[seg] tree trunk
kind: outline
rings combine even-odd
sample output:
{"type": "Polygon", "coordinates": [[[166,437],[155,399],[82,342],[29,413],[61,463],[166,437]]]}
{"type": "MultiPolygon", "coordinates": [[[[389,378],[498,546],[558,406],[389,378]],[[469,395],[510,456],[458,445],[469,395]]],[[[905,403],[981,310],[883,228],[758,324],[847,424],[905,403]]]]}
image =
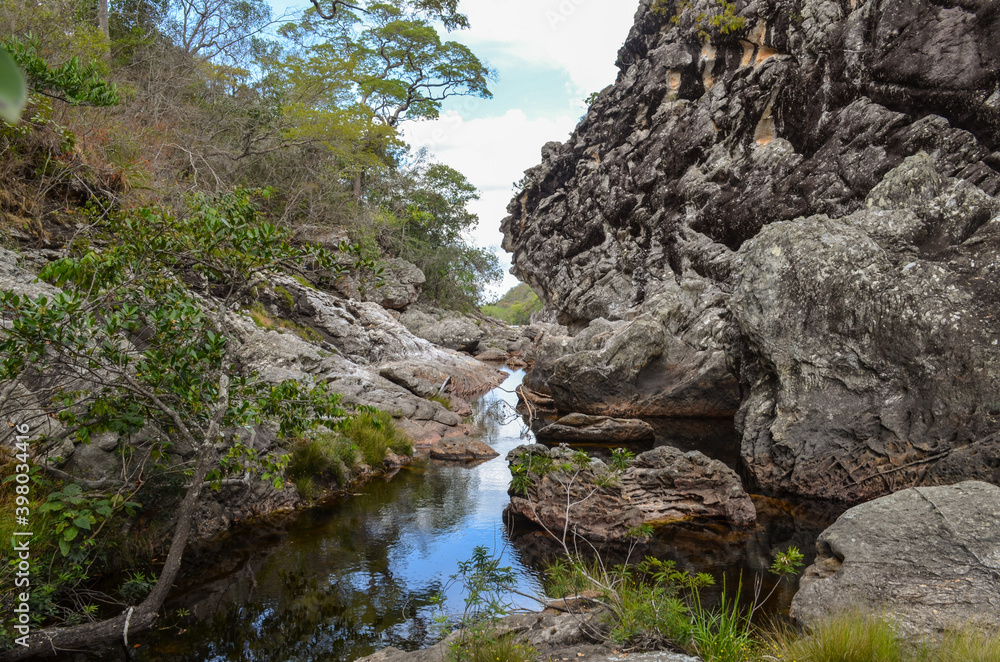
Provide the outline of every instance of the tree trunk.
{"type": "Polygon", "coordinates": [[[109,0],[98,0],[98,26],[99,28],[106,38],[110,38],[109,35],[109,0]]]}
{"type": "Polygon", "coordinates": [[[0,662],[23,660],[35,657],[49,657],[57,655],[59,651],[73,650],[110,644],[116,640],[127,641],[128,634],[142,631],[151,627],[157,618],[157,613],[167,596],[179,571],[185,547],[189,537],[193,518],[206,477],[213,463],[211,447],[207,444],[200,454],[192,481],[178,510],[178,519],[166,560],[154,589],[141,604],[107,620],[68,627],[56,627],[34,632],[29,638],[27,647],[20,646],[0,654],[0,662]]]}

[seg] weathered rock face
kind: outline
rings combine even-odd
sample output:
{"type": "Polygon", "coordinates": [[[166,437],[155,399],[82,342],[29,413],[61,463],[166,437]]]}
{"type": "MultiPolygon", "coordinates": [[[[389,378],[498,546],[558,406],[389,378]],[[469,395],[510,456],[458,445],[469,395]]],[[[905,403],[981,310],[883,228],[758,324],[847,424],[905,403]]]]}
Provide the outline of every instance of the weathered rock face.
{"type": "Polygon", "coordinates": [[[948,483],[963,478],[1000,480],[1000,447],[993,436],[999,426],[1000,364],[994,317],[998,311],[995,273],[1000,253],[1000,218],[981,225],[1000,211],[997,201],[968,183],[939,177],[929,156],[920,155],[909,158],[870,193],[867,207],[835,221],[824,215],[770,225],[741,248],[734,263],[735,287],[730,303],[735,338],[733,360],[748,393],[736,422],[743,433],[742,456],[760,482],[768,488],[860,501],[919,482],[948,483]]]}
{"type": "Polygon", "coordinates": [[[1000,169],[1000,47],[990,35],[1000,27],[1000,16],[989,3],[853,2],[736,2],[743,25],[725,35],[710,24],[720,5],[709,0],[652,11],[652,0],[643,0],[619,60],[617,84],[602,93],[567,143],[545,145],[542,164],[527,172],[527,185],[511,204],[502,228],[518,274],[576,336],[545,341],[527,386],[552,397],[560,410],[613,415],[727,415],[738,407],[744,458],[764,488],[850,500],[866,499],[918,481],[949,482],[962,477],[1000,480],[1000,452],[995,444],[999,350],[989,332],[1000,309],[997,293],[1000,169]]]}
{"type": "Polygon", "coordinates": [[[800,589],[792,601],[791,616],[806,626],[840,611],[859,606],[885,611],[907,635],[934,635],[945,629],[962,626],[971,621],[993,628],[1000,626],[1000,487],[970,480],[953,486],[910,489],[851,508],[817,540],[818,557],[800,581],[800,589]]]}
{"type": "Polygon", "coordinates": [[[612,444],[621,444],[651,442],[655,440],[655,431],[649,423],[635,419],[619,419],[590,416],[582,414],[570,414],[536,431],[536,438],[543,442],[565,443],[582,442],[612,444]]]}
{"type": "Polygon", "coordinates": [[[624,472],[615,472],[597,458],[581,463],[574,451],[564,446],[551,449],[537,444],[517,447],[506,457],[514,472],[516,464],[525,467],[530,481],[526,494],[517,493],[512,485],[509,512],[543,525],[551,531],[561,533],[567,518],[567,490],[574,505],[569,512],[569,531],[594,542],[624,539],[631,530],[643,524],[662,524],[692,518],[715,518],[741,525],[754,523],[756,512],[736,473],[717,460],[712,460],[698,451],[684,452],[669,446],[659,447],[637,456],[624,472]]]}

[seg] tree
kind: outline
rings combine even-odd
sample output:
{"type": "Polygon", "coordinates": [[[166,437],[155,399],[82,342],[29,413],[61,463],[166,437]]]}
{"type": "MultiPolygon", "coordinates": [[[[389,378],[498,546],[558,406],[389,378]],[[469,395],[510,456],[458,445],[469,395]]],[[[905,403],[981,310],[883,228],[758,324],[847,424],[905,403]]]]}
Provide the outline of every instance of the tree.
{"type": "Polygon", "coordinates": [[[468,209],[468,205],[479,198],[476,188],[458,171],[444,164],[425,164],[421,154],[415,165],[383,183],[380,191],[373,194],[373,202],[388,212],[392,220],[381,240],[383,249],[420,267],[427,279],[422,291],[424,296],[439,305],[450,308],[469,309],[478,304],[488,283],[503,277],[497,256],[491,251],[469,245],[464,237],[478,225],[478,217],[468,209]]]}
{"type": "Polygon", "coordinates": [[[432,119],[438,116],[442,102],[449,97],[461,95],[491,98],[488,83],[493,73],[466,46],[452,41],[444,42],[430,21],[393,4],[377,2],[363,12],[341,12],[336,22],[317,21],[315,13],[307,15],[299,24],[285,27],[284,33],[304,46],[301,71],[325,81],[330,91],[343,92],[345,83],[354,94],[356,102],[370,109],[374,119],[394,128],[404,119],[432,119]]]}
{"type": "Polygon", "coordinates": [[[263,0],[171,0],[171,9],[166,20],[166,30],[178,46],[197,59],[235,66],[246,65],[264,30],[273,23],[270,5],[263,0]]]}
{"type": "MultiPolygon", "coordinates": [[[[237,365],[234,312],[267,270],[284,266],[299,270],[304,262],[334,269],[333,256],[319,249],[292,247],[289,232],[260,221],[248,193],[239,191],[216,199],[194,197],[189,212],[179,217],[163,210],[146,208],[97,220],[89,235],[75,245],[72,256],[49,264],[40,277],[63,289],[57,296],[32,298],[0,292],[0,403],[4,408],[17,407],[15,395],[29,387],[46,418],[58,420],[63,429],[46,443],[71,436],[85,442],[99,433],[116,432],[122,446],[132,450],[141,432],[156,428],[173,441],[191,445],[197,458],[178,506],[168,553],[154,589],[140,604],[108,620],[67,627],[53,627],[31,635],[28,645],[0,655],[1,660],[17,660],[43,651],[72,648],[120,639],[152,624],[178,572],[202,489],[223,480],[227,468],[242,472],[254,469],[273,481],[281,461],[258,456],[252,447],[226,434],[276,420],[283,435],[294,435],[320,422],[337,427],[345,417],[337,396],[318,386],[297,383],[267,384],[237,365]]],[[[75,521],[64,542],[78,545],[94,525],[75,521]]],[[[153,437],[148,443],[162,454],[162,442],[153,437]]],[[[113,500],[103,513],[111,517],[113,500]]]]}
{"type": "MultiPolygon", "coordinates": [[[[393,152],[399,145],[396,128],[405,119],[430,119],[438,117],[443,101],[449,97],[464,95],[491,98],[488,83],[493,74],[466,46],[453,41],[443,42],[430,18],[423,14],[430,3],[379,3],[369,4],[363,11],[345,9],[337,13],[335,22],[322,20],[316,11],[309,11],[300,23],[283,26],[282,33],[299,47],[286,61],[289,73],[290,94],[301,108],[329,116],[339,114],[350,118],[351,131],[360,133],[356,142],[362,150],[383,163],[392,163],[393,152]]],[[[363,176],[368,167],[360,164],[355,173],[353,185],[356,197],[361,198],[363,176]]],[[[323,122],[322,127],[339,126],[323,122]]]]}
{"type": "MultiPolygon", "coordinates": [[[[458,0],[409,0],[404,2],[398,3],[400,7],[425,15],[432,19],[441,21],[448,30],[459,28],[468,28],[469,24],[466,16],[458,12],[458,0]]],[[[349,3],[342,0],[311,0],[316,14],[324,20],[337,20],[340,7],[346,10],[366,11],[360,3],[349,3]]]]}

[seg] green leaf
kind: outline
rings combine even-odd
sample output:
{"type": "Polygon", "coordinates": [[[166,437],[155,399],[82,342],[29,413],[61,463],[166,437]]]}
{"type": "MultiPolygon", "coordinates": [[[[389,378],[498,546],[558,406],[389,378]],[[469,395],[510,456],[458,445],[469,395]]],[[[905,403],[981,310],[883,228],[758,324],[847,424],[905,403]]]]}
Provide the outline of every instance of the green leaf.
{"type": "Polygon", "coordinates": [[[27,92],[25,81],[20,69],[5,49],[0,48],[0,117],[9,123],[13,124],[19,121],[20,114],[26,104],[27,92]]]}
{"type": "Polygon", "coordinates": [[[79,530],[76,526],[69,526],[63,533],[64,540],[67,542],[71,542],[78,536],[79,530]]]}
{"type": "Polygon", "coordinates": [[[61,510],[66,506],[62,502],[56,501],[51,501],[44,504],[39,508],[39,512],[43,512],[57,511],[61,510]]]}
{"type": "Polygon", "coordinates": [[[63,556],[68,556],[71,549],[69,542],[65,540],[59,540],[59,547],[63,556]]]}
{"type": "Polygon", "coordinates": [[[73,520],[73,524],[81,529],[89,531],[91,530],[91,523],[89,518],[84,516],[85,517],[79,517],[73,520]]]}

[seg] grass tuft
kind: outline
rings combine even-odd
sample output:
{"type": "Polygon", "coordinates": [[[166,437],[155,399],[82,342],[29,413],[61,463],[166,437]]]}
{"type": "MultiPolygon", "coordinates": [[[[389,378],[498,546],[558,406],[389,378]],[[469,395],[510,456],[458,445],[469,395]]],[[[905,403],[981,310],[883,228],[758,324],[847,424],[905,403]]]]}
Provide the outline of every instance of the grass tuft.
{"type": "Polygon", "coordinates": [[[309,438],[299,440],[293,447],[286,472],[303,498],[312,501],[317,490],[317,481],[336,484],[341,487],[347,486],[364,465],[375,468],[381,467],[388,451],[405,455],[413,455],[412,442],[399,431],[388,414],[376,411],[363,411],[344,420],[336,431],[319,433],[309,438]]]}

